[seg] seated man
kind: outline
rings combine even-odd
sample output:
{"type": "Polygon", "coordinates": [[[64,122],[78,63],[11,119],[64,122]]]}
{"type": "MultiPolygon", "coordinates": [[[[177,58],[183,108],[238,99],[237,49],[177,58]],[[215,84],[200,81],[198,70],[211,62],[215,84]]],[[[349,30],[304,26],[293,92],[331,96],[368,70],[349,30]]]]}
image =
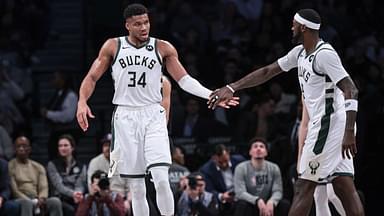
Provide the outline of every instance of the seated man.
{"type": "Polygon", "coordinates": [[[234,183],[235,193],[238,200],[236,204],[235,216],[267,215],[287,215],[289,210],[289,202],[285,200],[282,200],[283,192],[282,180],[280,170],[277,165],[265,159],[268,153],[266,146],[266,142],[260,138],[255,138],[250,141],[250,148],[249,153],[252,159],[241,163],[235,168],[234,183]]]}
{"type": "Polygon", "coordinates": [[[9,180],[8,167],[7,161],[6,161],[0,157],[0,215],[12,215],[14,216],[19,215],[20,206],[19,203],[18,203],[13,200],[9,200],[10,196],[9,180]]]}
{"type": "MultiPolygon", "coordinates": [[[[112,134],[108,132],[100,141],[102,148],[102,153],[95,157],[91,159],[87,171],[87,176],[88,190],[91,191],[92,183],[91,176],[98,170],[104,171],[104,172],[108,173],[110,156],[110,149],[112,138],[112,134]]],[[[125,198],[124,206],[126,211],[130,212],[131,206],[130,208],[129,191],[128,184],[125,179],[120,178],[117,174],[110,178],[110,184],[111,191],[118,192],[121,196],[125,198]]]]}
{"type": "Polygon", "coordinates": [[[21,216],[37,214],[43,211],[53,216],[59,216],[63,215],[62,210],[62,205],[60,199],[56,197],[48,197],[48,182],[46,172],[43,166],[37,162],[29,159],[31,148],[30,142],[28,138],[24,136],[21,136],[15,139],[16,158],[11,160],[8,165],[10,175],[12,192],[17,202],[19,202],[21,206],[21,216]]]}
{"type": "Polygon", "coordinates": [[[214,153],[211,160],[207,162],[201,167],[200,171],[203,175],[206,182],[206,190],[214,194],[219,201],[220,215],[232,215],[234,211],[234,171],[235,167],[241,162],[245,160],[244,156],[238,155],[231,155],[229,150],[224,144],[220,144],[215,147],[214,153]]]}
{"type": "Polygon", "coordinates": [[[126,213],[124,206],[124,199],[119,193],[110,191],[110,183],[108,178],[107,173],[100,170],[96,170],[91,177],[91,187],[88,195],[86,195],[86,198],[81,201],[76,212],[76,216],[88,216],[105,215],[124,216],[126,213]]]}
{"type": "Polygon", "coordinates": [[[175,215],[184,216],[198,215],[203,216],[212,216],[219,215],[217,201],[213,194],[209,192],[205,191],[205,182],[202,174],[196,172],[188,175],[188,183],[187,187],[181,195],[177,207],[177,214],[175,215]]]}

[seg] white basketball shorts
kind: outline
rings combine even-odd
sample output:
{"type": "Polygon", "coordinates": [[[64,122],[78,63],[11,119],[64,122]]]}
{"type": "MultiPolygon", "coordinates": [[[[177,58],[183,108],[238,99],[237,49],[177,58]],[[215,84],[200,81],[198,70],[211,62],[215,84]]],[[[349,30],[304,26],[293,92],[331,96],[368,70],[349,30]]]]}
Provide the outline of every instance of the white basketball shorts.
{"type": "Polygon", "coordinates": [[[320,183],[326,183],[336,176],[353,176],[354,174],[353,159],[342,158],[342,143],[345,130],[346,115],[345,112],[337,112],[317,120],[310,121],[308,125],[308,131],[299,165],[299,178],[305,179],[320,183]]]}
{"type": "Polygon", "coordinates": [[[112,153],[116,148],[119,151],[118,158],[111,158],[111,163],[118,162],[116,170],[120,173],[120,177],[133,178],[140,178],[144,177],[147,170],[148,169],[154,166],[171,166],[171,160],[170,149],[166,119],[166,110],[159,104],[154,104],[143,107],[135,107],[117,106],[113,115],[112,127],[113,143],[111,147],[112,153]]]}

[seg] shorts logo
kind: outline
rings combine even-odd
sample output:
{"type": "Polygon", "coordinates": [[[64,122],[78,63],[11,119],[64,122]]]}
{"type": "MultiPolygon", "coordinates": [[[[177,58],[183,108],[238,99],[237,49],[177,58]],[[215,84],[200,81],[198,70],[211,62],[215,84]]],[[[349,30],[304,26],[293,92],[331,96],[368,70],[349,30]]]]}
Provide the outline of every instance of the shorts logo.
{"type": "Polygon", "coordinates": [[[166,110],[160,110],[160,113],[162,113],[166,110]]]}
{"type": "Polygon", "coordinates": [[[310,161],[309,163],[309,167],[311,170],[311,174],[314,175],[316,174],[316,171],[320,165],[320,163],[316,161],[310,161]]]}

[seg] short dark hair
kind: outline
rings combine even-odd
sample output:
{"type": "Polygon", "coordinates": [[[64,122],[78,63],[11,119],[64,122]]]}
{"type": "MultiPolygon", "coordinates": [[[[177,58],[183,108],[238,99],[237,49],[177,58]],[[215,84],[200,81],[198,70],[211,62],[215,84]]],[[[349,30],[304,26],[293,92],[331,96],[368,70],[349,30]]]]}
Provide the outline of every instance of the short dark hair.
{"type": "Polygon", "coordinates": [[[313,22],[317,24],[321,24],[321,18],[318,12],[312,9],[302,9],[297,12],[300,16],[309,21],[313,22]]]}
{"type": "Polygon", "coordinates": [[[264,138],[260,137],[256,137],[252,138],[249,142],[249,147],[250,149],[255,142],[260,142],[264,144],[267,150],[268,150],[268,147],[267,142],[264,138]]]}
{"type": "Polygon", "coordinates": [[[230,152],[229,151],[229,149],[223,144],[219,144],[215,146],[214,151],[214,155],[218,156],[222,156],[224,151],[230,152]]]}
{"type": "Polygon", "coordinates": [[[141,4],[135,3],[127,6],[124,11],[124,19],[131,18],[129,17],[140,15],[146,14],[148,13],[148,9],[143,5],[141,4]]]}

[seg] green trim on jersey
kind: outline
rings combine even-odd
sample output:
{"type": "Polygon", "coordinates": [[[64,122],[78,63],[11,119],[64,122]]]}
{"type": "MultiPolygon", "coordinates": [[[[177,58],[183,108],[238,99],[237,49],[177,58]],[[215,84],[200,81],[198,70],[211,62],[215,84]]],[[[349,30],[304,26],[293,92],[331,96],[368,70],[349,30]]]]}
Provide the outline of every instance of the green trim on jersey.
{"type": "Polygon", "coordinates": [[[316,155],[320,154],[322,151],[325,145],[329,131],[330,123],[330,114],[334,112],[333,105],[333,98],[326,98],[325,109],[325,114],[321,119],[321,127],[318,134],[318,137],[314,146],[313,151],[316,155]]]}
{"type": "Polygon", "coordinates": [[[155,44],[154,42],[155,48],[155,52],[158,60],[160,64],[160,65],[164,65],[163,64],[162,60],[158,51],[158,49],[157,45],[158,39],[155,39],[155,44]]]}
{"type": "Polygon", "coordinates": [[[117,38],[118,43],[117,46],[117,50],[114,57],[111,65],[115,65],[113,64],[115,63],[117,58],[120,51],[121,46],[121,42],[120,38],[117,38]]]}
{"type": "MultiPolygon", "coordinates": [[[[323,76],[326,74],[322,74],[315,70],[314,66],[315,64],[317,54],[322,50],[328,50],[335,51],[329,48],[323,48],[321,49],[320,49],[316,52],[312,61],[312,69],[315,74],[319,76],[323,76]]],[[[316,49],[321,48],[319,47],[325,44],[326,44],[328,43],[323,43],[316,49]]]]}
{"type": "Polygon", "coordinates": [[[133,44],[128,40],[128,36],[126,36],[125,39],[128,44],[137,49],[140,49],[145,46],[149,44],[150,40],[150,36],[147,41],[139,46],[137,46],[133,44]]]}
{"type": "Polygon", "coordinates": [[[348,172],[336,172],[331,175],[333,176],[347,176],[354,177],[354,175],[352,173],[348,172]]]}
{"type": "Polygon", "coordinates": [[[110,151],[111,153],[114,149],[115,139],[115,134],[114,119],[115,113],[117,109],[117,106],[115,106],[112,114],[111,127],[111,132],[112,136],[111,141],[110,151]]]}

